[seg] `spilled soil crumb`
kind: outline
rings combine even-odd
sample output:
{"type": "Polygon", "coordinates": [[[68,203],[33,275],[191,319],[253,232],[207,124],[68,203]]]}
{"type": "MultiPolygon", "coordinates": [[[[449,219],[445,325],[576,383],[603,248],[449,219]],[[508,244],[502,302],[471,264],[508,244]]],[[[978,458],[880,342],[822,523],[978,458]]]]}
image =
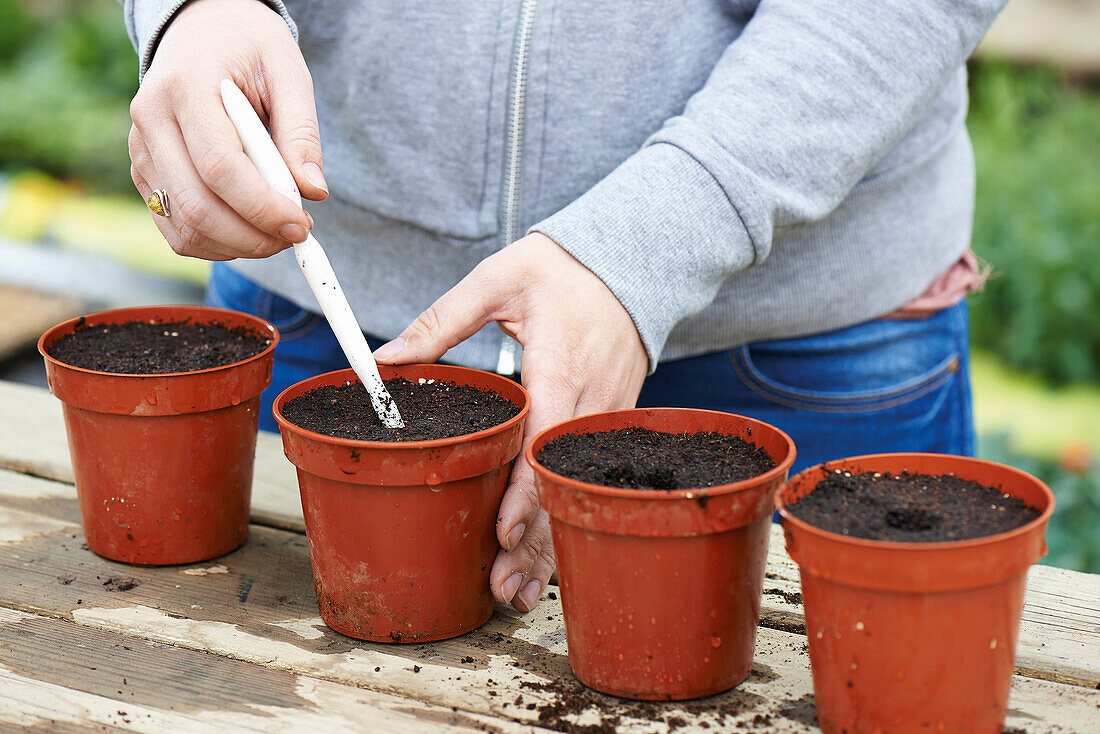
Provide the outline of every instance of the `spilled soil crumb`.
{"type": "Polygon", "coordinates": [[[103,584],[107,591],[112,592],[123,592],[131,590],[140,585],[140,582],[132,578],[110,577],[103,584]]]}
{"type": "Polygon", "coordinates": [[[736,724],[741,728],[771,725],[771,714],[758,710],[767,703],[761,696],[736,689],[710,697],[685,701],[636,701],[609,696],[592,691],[575,679],[571,678],[542,683],[522,682],[520,687],[554,695],[552,702],[538,705],[538,726],[568,734],[613,734],[633,720],[666,722],[670,732],[690,726],[728,728],[736,719],[742,719],[736,724]],[[577,719],[584,721],[593,723],[577,723],[577,719]]]}
{"type": "Polygon", "coordinates": [[[803,600],[801,592],[791,592],[776,588],[772,588],[763,590],[764,595],[776,596],[780,597],[790,604],[801,605],[803,600]]]}

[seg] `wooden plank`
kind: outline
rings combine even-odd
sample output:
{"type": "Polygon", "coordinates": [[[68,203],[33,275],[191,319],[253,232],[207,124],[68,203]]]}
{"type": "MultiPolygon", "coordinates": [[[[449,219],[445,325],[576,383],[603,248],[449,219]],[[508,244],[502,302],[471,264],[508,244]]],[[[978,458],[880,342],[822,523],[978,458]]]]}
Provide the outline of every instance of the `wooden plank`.
{"type": "Polygon", "coordinates": [[[55,324],[78,315],[79,305],[71,298],[0,284],[0,312],[5,315],[0,321],[0,360],[35,344],[40,335],[55,324]]]}
{"type": "Polygon", "coordinates": [[[360,732],[367,727],[412,734],[428,729],[453,732],[489,731],[512,732],[529,729],[495,718],[457,712],[408,699],[347,686],[192,650],[99,630],[56,619],[0,608],[0,727],[7,725],[51,730],[106,727],[118,731],[257,732],[313,731],[360,732]]]}
{"type": "MultiPolygon", "coordinates": [[[[0,546],[0,574],[8,581],[0,590],[0,605],[77,622],[88,627],[219,655],[284,671],[420,700],[429,704],[565,731],[573,724],[600,724],[640,731],[664,731],[682,722],[688,729],[743,726],[779,731],[812,731],[812,690],[804,636],[766,628],[759,629],[754,674],[736,690],[698,702],[638,705],[585,690],[569,673],[558,589],[551,587],[537,611],[524,616],[499,606],[492,621],[480,630],[450,641],[410,646],[365,643],[341,636],[325,627],[317,615],[304,539],[299,534],[256,526],[246,547],[213,563],[156,569],[130,567],[100,559],[80,547],[78,534],[68,531],[30,535],[20,542],[0,546]]],[[[1018,677],[1014,684],[1012,729],[1047,731],[1055,725],[1079,730],[1100,703],[1100,692],[1018,677]]]]}
{"type": "MultiPolygon", "coordinates": [[[[587,691],[570,676],[560,609],[553,587],[538,612],[523,616],[500,607],[488,626],[460,638],[424,645],[371,644],[346,638],[328,629],[318,617],[304,538],[299,534],[256,526],[245,548],[211,563],[187,567],[137,568],[105,561],[82,548],[80,534],[72,531],[30,535],[22,542],[0,546],[0,606],[74,621],[89,627],[230,657],[246,662],[423,701],[437,706],[561,729],[571,720],[564,703],[573,700],[587,719],[606,721],[619,717],[650,732],[656,722],[681,719],[714,725],[750,722],[796,704],[809,691],[802,637],[768,639],[762,630],[762,656],[754,679],[738,690],[710,700],[706,705],[646,705],[641,708],[587,691]],[[770,669],[777,666],[791,671],[780,679],[770,669]]],[[[775,731],[809,731],[807,723],[788,717],[776,724],[775,731]]]]}
{"type": "Polygon", "coordinates": [[[305,533],[305,527],[295,468],[283,453],[281,438],[278,434],[260,432],[257,437],[257,451],[254,472],[251,516],[254,523],[305,533]]]}
{"type": "MultiPolygon", "coordinates": [[[[1100,575],[1079,573],[1045,566],[1034,566],[1028,573],[1027,589],[1016,659],[1017,672],[1027,676],[1097,689],[1100,685],[1100,575]]],[[[1100,730],[1100,718],[1095,729],[1100,730]]]]}
{"type": "MultiPolygon", "coordinates": [[[[1100,580],[1099,574],[1086,574],[1037,565],[1031,569],[1017,655],[1017,672],[1030,676],[1091,687],[1100,685],[1100,580]]],[[[43,390],[0,381],[0,414],[21,417],[0,424],[0,467],[72,484],[72,477],[58,401],[43,390]]],[[[254,522],[273,527],[305,532],[294,470],[283,454],[278,435],[262,433],[258,439],[252,515],[254,522]]],[[[775,526],[772,533],[762,607],[762,625],[796,634],[804,631],[797,567],[786,553],[780,529],[775,526]]],[[[70,514],[66,519],[80,521],[70,514]]]]}
{"type": "MultiPolygon", "coordinates": [[[[13,417],[0,422],[0,467],[14,471],[70,484],[74,482],[60,402],[44,389],[0,380],[0,416],[13,417]]],[[[304,524],[294,468],[282,453],[281,438],[276,434],[261,432],[258,437],[253,486],[252,517],[258,523],[304,532],[304,524]]]]}
{"type": "MultiPolygon", "coordinates": [[[[490,713],[532,722],[510,700],[537,706],[539,724],[553,730],[569,731],[577,724],[593,726],[597,731],[700,731],[713,729],[760,728],[775,732],[816,732],[810,669],[803,636],[760,627],[751,677],[732,691],[697,701],[676,703],[630,702],[596,693],[584,687],[565,670],[551,672],[529,660],[525,668],[538,670],[542,680],[531,683],[530,677],[515,672],[510,680],[477,679],[472,686],[450,692],[417,687],[405,689],[405,694],[462,708],[475,696],[488,695],[490,713]]],[[[80,623],[186,646],[191,644],[232,657],[242,655],[256,663],[289,670],[298,670],[354,685],[368,685],[370,661],[353,661],[347,657],[336,665],[322,656],[295,656],[293,660],[284,659],[279,650],[256,654],[264,642],[244,640],[225,629],[212,629],[211,622],[193,626],[149,609],[113,610],[100,617],[96,609],[80,609],[76,614],[80,623]]],[[[1017,732],[1090,731],[1099,721],[1100,691],[1014,675],[1005,729],[1017,732]]],[[[422,683],[444,686],[454,668],[440,665],[433,684],[427,676],[422,683]]],[[[541,637],[553,638],[565,635],[558,619],[558,628],[542,632],[541,637]]],[[[556,656],[564,654],[547,649],[546,654],[556,656]]]]}
{"type": "Polygon", "coordinates": [[[0,380],[0,414],[5,418],[0,423],[0,467],[72,484],[73,479],[60,404],[53,396],[43,389],[0,380]]]}
{"type": "MultiPolygon", "coordinates": [[[[1016,672],[1032,677],[1095,688],[1100,685],[1100,576],[1035,565],[1029,573],[1028,589],[1017,652],[1016,672]]],[[[786,553],[780,529],[774,527],[762,602],[761,624],[770,628],[795,633],[805,633],[797,566],[786,553]]],[[[28,508],[53,518],[79,523],[74,490],[66,485],[7,472],[0,472],[0,500],[15,509],[28,508]]]]}

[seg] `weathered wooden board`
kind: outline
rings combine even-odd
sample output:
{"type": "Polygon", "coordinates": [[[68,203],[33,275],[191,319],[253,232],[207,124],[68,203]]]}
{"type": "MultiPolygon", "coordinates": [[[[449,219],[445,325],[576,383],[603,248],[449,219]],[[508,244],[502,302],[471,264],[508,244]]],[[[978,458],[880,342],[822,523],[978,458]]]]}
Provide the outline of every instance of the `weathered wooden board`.
{"type": "Polygon", "coordinates": [[[409,699],[347,686],[180,647],[104,631],[62,620],[0,608],[0,727],[17,725],[27,730],[87,727],[99,732],[102,725],[116,730],[147,732],[284,732],[288,731],[361,732],[367,727],[411,734],[426,731],[528,731],[527,727],[493,717],[458,712],[409,699]]]}
{"type": "Polygon", "coordinates": [[[0,467],[73,484],[73,479],[60,404],[53,396],[43,389],[0,380],[0,467]]]}
{"type": "MultiPolygon", "coordinates": [[[[0,606],[73,621],[87,627],[228,657],[260,666],[410,698],[468,713],[565,730],[573,723],[613,724],[629,732],[742,725],[772,731],[812,731],[812,690],[804,636],[760,628],[753,676],[733,692],[686,704],[634,704],[596,694],[580,686],[569,672],[560,606],[553,586],[536,612],[522,616],[501,606],[485,628],[453,640],[410,646],[363,643],[331,632],[317,616],[304,540],[300,534],[256,526],[246,547],[213,563],[157,569],[134,568],[106,561],[81,548],[80,533],[71,525],[11,534],[19,539],[0,546],[0,606]]],[[[1100,702],[1100,692],[1020,677],[1014,682],[1010,727],[1026,731],[1087,730],[1100,702]]],[[[22,517],[32,515],[33,494],[44,491],[50,519],[67,524],[75,516],[75,506],[48,486],[56,483],[24,477],[0,495],[0,516],[15,508],[22,517]]]]}
{"type": "MultiPolygon", "coordinates": [[[[1100,575],[1079,573],[1038,565],[1029,572],[1028,592],[1017,655],[1017,671],[1029,676],[1093,687],[1100,685],[1100,575]]],[[[42,389],[0,381],[0,414],[10,418],[0,422],[0,467],[72,484],[72,475],[59,402],[42,389]]],[[[294,468],[283,455],[279,436],[262,432],[258,438],[252,514],[255,523],[304,533],[304,527],[294,468]]],[[[803,626],[797,567],[787,555],[779,528],[773,530],[762,608],[762,623],[770,628],[801,633],[803,626]]],[[[49,491],[55,494],[74,491],[52,486],[49,491]]],[[[79,523],[79,517],[70,513],[67,519],[79,523]]],[[[36,485],[40,492],[47,485],[36,485]]]]}
{"type": "MultiPolygon", "coordinates": [[[[1017,652],[1017,672],[1028,676],[1092,687],[1100,686],[1100,575],[1078,573],[1038,565],[1029,572],[1028,592],[1017,652]]],[[[293,468],[282,454],[278,436],[263,433],[258,444],[253,519],[263,524],[300,531],[303,525],[293,468]]],[[[762,624],[770,628],[797,633],[804,631],[797,566],[786,553],[780,529],[773,528],[762,606],[762,624]]],[[[0,472],[0,495],[13,499],[19,494],[42,513],[79,523],[73,487],[57,482],[37,481],[14,472],[0,472]],[[39,506],[34,498],[49,499],[50,507],[39,506]],[[57,504],[64,498],[69,498],[68,510],[57,504]]],[[[56,445],[49,453],[40,448],[49,443],[40,431],[5,428],[0,436],[0,464],[5,447],[18,442],[17,436],[38,434],[39,454],[33,454],[31,473],[43,476],[63,476],[70,472],[63,434],[59,452],[56,445]]],[[[23,414],[48,413],[57,401],[42,390],[0,383],[0,415],[5,408],[5,398],[23,414]],[[39,410],[27,410],[28,401],[39,410]]]]}
{"type": "MultiPolygon", "coordinates": [[[[1032,677],[1100,689],[1100,581],[1099,575],[1079,573],[1045,566],[1035,566],[1029,571],[1027,588],[1016,661],[1017,672],[1032,677]]],[[[1095,729],[1100,732],[1100,717],[1095,729]]]]}
{"type": "MultiPolygon", "coordinates": [[[[74,482],[60,402],[47,391],[40,388],[0,380],[0,431],[0,467],[69,484],[74,482]]],[[[281,440],[277,434],[260,432],[257,442],[257,456],[254,471],[252,514],[254,522],[304,532],[304,524],[294,468],[282,453],[281,440]]]]}
{"type": "Polygon", "coordinates": [[[0,311],[4,316],[0,321],[0,360],[10,355],[36,343],[40,335],[55,324],[78,315],[78,304],[72,298],[0,284],[0,311]]]}
{"type": "MultiPolygon", "coordinates": [[[[741,689],[698,704],[637,706],[587,691],[569,673],[560,607],[554,586],[536,613],[521,615],[501,607],[486,627],[459,638],[423,645],[372,644],[346,638],[328,629],[318,616],[303,535],[255,525],[245,547],[214,562],[186,567],[136,568],[103,560],[83,548],[78,526],[64,527],[26,530],[17,541],[0,545],[0,606],[73,621],[84,626],[213,653],[259,665],[407,697],[474,714],[498,716],[519,722],[564,728],[569,720],[568,705],[590,710],[582,721],[609,721],[616,718],[643,731],[663,731],[676,718],[712,726],[776,719],[775,731],[808,731],[805,697],[810,692],[803,637],[762,629],[758,671],[741,689]]],[[[11,512],[6,494],[0,501],[0,517],[11,512]]],[[[16,513],[32,515],[23,501],[16,513]]],[[[70,503],[68,518],[73,519],[76,507],[70,503]]],[[[65,509],[62,502],[53,502],[53,510],[65,509]]],[[[23,478],[36,485],[46,480],[23,478]]]]}
{"type": "Polygon", "coordinates": [[[305,527],[295,468],[283,453],[280,435],[260,431],[257,437],[257,449],[253,481],[253,497],[251,513],[254,523],[305,533],[305,527]]]}

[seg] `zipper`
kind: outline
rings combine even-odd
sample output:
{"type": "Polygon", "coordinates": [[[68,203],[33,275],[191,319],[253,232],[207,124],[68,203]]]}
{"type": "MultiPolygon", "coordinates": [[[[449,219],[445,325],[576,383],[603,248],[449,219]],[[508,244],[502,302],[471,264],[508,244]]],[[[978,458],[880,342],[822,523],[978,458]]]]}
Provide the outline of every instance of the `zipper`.
{"type": "Polygon", "coordinates": [[[519,191],[523,149],[528,57],[537,0],[522,0],[513,44],[505,135],[504,162],[500,211],[501,239],[502,247],[518,239],[519,219],[519,191]]]}
{"type": "MultiPolygon", "coordinates": [[[[523,153],[527,76],[529,51],[537,4],[537,0],[522,0],[512,47],[511,68],[507,106],[501,200],[499,217],[501,248],[517,240],[519,235],[519,192],[523,153]]],[[[501,374],[512,374],[516,372],[517,343],[511,337],[503,336],[496,371],[501,374]]]]}

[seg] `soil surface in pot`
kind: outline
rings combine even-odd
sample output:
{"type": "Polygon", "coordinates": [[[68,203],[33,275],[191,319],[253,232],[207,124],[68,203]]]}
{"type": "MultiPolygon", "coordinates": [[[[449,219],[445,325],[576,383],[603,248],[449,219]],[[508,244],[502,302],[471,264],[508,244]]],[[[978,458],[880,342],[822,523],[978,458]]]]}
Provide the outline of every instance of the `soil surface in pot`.
{"type": "Polygon", "coordinates": [[[282,415],[289,422],[307,430],[335,437],[378,442],[404,442],[449,438],[482,431],[505,422],[519,414],[520,406],[493,392],[445,381],[420,378],[416,381],[398,377],[383,381],[397,405],[405,425],[403,429],[388,428],[381,423],[372,407],[368,393],[360,382],[339,386],[323,386],[291,399],[283,406],[282,415]]]}
{"type": "Polygon", "coordinates": [[[739,437],[713,432],[671,433],[636,427],[605,431],[562,435],[545,443],[537,457],[539,463],[556,473],[572,479],[603,486],[636,489],[670,490],[703,488],[737,482],[762,474],[777,466],[765,450],[739,437]]]}
{"type": "Polygon", "coordinates": [[[952,475],[927,475],[863,473],[859,474],[831,469],[813,490],[788,507],[792,515],[821,529],[853,537],[877,540],[908,542],[934,542],[962,540],[993,535],[1024,525],[1039,516],[1039,510],[1029,507],[1021,500],[996,489],[952,475]]]}
{"type": "Polygon", "coordinates": [[[243,327],[227,327],[216,322],[207,323],[130,321],[118,324],[86,324],[81,318],[73,332],[55,341],[47,350],[50,356],[68,365],[96,371],[126,374],[162,374],[194,371],[224,366],[245,360],[263,351],[270,344],[270,340],[251,329],[243,327]]]}

